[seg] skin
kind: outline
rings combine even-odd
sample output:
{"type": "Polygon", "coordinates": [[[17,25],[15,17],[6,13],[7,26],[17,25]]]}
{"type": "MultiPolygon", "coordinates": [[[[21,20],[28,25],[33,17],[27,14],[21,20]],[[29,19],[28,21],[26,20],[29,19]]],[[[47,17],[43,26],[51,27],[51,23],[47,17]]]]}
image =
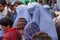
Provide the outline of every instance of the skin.
{"type": "Polygon", "coordinates": [[[17,29],[19,30],[20,34],[22,34],[23,36],[24,32],[25,25],[28,23],[24,22],[17,22],[17,29]]]}
{"type": "Polygon", "coordinates": [[[14,12],[16,12],[16,8],[20,5],[19,4],[15,4],[14,7],[14,12]]]}
{"type": "Polygon", "coordinates": [[[5,6],[5,5],[0,4],[0,12],[2,12],[4,10],[5,6]]]}
{"type": "Polygon", "coordinates": [[[10,29],[10,25],[7,25],[7,27],[2,25],[1,24],[2,28],[2,29],[5,33],[5,31],[10,29]]]}

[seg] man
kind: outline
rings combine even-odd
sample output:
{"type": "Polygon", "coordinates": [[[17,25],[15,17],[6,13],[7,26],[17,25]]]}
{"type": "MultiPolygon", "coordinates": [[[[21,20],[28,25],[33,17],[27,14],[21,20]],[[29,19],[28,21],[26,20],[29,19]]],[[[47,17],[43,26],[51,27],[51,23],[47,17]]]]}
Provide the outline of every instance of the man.
{"type": "Polygon", "coordinates": [[[4,30],[4,34],[5,33],[2,40],[19,40],[20,39],[20,35],[19,31],[15,28],[12,28],[13,22],[13,20],[12,19],[8,17],[5,17],[1,19],[0,22],[1,27],[2,25],[2,30],[4,30]]]}
{"type": "Polygon", "coordinates": [[[0,0],[0,14],[3,16],[5,16],[3,11],[4,11],[6,3],[6,1],[4,0],[0,0]]]}
{"type": "MultiPolygon", "coordinates": [[[[4,17],[4,16],[3,12],[5,8],[6,2],[5,0],[0,0],[0,19],[4,17]]],[[[0,40],[2,40],[2,37],[4,34],[2,29],[0,25],[0,40]]],[[[5,10],[5,12],[6,12],[6,11],[5,10]]]]}
{"type": "Polygon", "coordinates": [[[17,16],[16,8],[23,3],[20,1],[16,1],[14,4],[13,16],[14,20],[14,22],[17,16]]]}

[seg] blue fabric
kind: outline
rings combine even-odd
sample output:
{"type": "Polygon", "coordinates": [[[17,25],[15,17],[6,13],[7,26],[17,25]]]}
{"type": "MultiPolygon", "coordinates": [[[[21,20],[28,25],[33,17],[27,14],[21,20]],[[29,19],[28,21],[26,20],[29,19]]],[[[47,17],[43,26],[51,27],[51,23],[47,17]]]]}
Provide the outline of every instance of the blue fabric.
{"type": "Polygon", "coordinates": [[[44,7],[46,12],[47,12],[49,16],[51,16],[52,19],[54,19],[54,17],[51,11],[50,12],[50,7],[51,6],[47,5],[42,6],[44,7]]]}
{"type": "Polygon", "coordinates": [[[13,13],[14,22],[16,20],[17,14],[18,13],[13,13]]]}
{"type": "MultiPolygon", "coordinates": [[[[53,19],[51,18],[51,16],[49,16],[49,14],[45,10],[39,3],[33,3],[35,8],[33,12],[35,14],[33,15],[33,21],[35,21],[39,25],[39,28],[41,32],[45,32],[48,33],[48,35],[52,37],[52,40],[58,40],[57,32],[56,32],[55,23],[53,22],[53,19]]],[[[29,28],[29,26],[25,28],[25,32],[27,35],[25,35],[25,38],[27,39],[31,37],[28,35],[28,32],[26,31],[27,28],[29,30],[28,28],[29,28]],[[28,36],[27,36],[28,35],[28,36]]],[[[33,29],[34,29],[34,28],[33,29]]]]}
{"type": "Polygon", "coordinates": [[[36,33],[36,32],[40,32],[40,30],[37,24],[35,23],[37,22],[32,22],[34,21],[31,22],[26,25],[26,29],[24,31],[25,40],[31,40],[32,39],[32,35],[36,33]]]}
{"type": "Polygon", "coordinates": [[[60,9],[57,5],[56,3],[53,8],[55,12],[56,11],[60,11],[60,9]]]}
{"type": "Polygon", "coordinates": [[[14,26],[16,26],[16,24],[20,17],[21,18],[22,17],[26,19],[28,23],[29,22],[31,21],[31,18],[28,12],[28,10],[26,6],[25,5],[21,5],[17,7],[17,17],[13,25],[14,26]]]}
{"type": "MultiPolygon", "coordinates": [[[[3,30],[2,29],[0,24],[0,40],[2,40],[2,38],[4,34],[3,30]]],[[[0,13],[0,19],[3,18],[3,17],[0,13]]]]}
{"type": "Polygon", "coordinates": [[[35,7],[34,7],[36,3],[34,2],[34,3],[31,3],[28,5],[28,10],[31,17],[33,19],[33,15],[35,14],[33,12],[35,8],[35,7]],[[34,4],[35,3],[35,4],[34,4]]]}

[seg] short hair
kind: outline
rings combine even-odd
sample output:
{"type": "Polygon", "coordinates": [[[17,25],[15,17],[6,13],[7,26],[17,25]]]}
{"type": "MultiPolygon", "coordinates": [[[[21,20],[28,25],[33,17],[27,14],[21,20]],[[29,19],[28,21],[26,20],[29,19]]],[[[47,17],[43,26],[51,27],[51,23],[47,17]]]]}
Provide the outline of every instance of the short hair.
{"type": "Polygon", "coordinates": [[[0,0],[0,4],[5,5],[6,5],[6,0],[0,0]]]}
{"type": "Polygon", "coordinates": [[[9,24],[11,28],[13,24],[13,20],[12,19],[8,17],[5,17],[0,20],[0,24],[7,27],[9,24]]]}
{"type": "Polygon", "coordinates": [[[43,3],[42,0],[37,0],[37,2],[42,3],[43,3]]]}
{"type": "Polygon", "coordinates": [[[49,40],[47,39],[52,40],[51,38],[47,33],[43,32],[39,32],[35,33],[32,37],[32,40],[49,40]]]}
{"type": "Polygon", "coordinates": [[[20,1],[17,1],[13,4],[15,5],[16,4],[20,4],[18,5],[24,4],[20,1]]]}
{"type": "Polygon", "coordinates": [[[10,2],[6,4],[8,5],[6,6],[12,6],[12,3],[10,2]]]}

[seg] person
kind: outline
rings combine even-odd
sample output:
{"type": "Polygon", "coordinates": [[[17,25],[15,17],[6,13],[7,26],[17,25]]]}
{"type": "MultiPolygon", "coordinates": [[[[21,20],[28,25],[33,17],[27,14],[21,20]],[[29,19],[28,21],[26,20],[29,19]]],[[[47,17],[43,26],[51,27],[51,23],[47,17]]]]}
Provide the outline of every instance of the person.
{"type": "Polygon", "coordinates": [[[57,17],[54,21],[55,23],[58,35],[58,40],[60,40],[60,18],[57,17]]]}
{"type": "Polygon", "coordinates": [[[17,17],[13,25],[13,27],[15,27],[17,22],[18,21],[20,17],[24,17],[27,21],[28,22],[32,21],[31,20],[30,15],[29,15],[27,6],[23,5],[20,5],[18,6],[16,12],[17,10],[17,17]]]}
{"type": "Polygon", "coordinates": [[[54,5],[53,10],[56,11],[60,11],[60,9],[57,4],[57,2],[55,2],[54,5]]]}
{"type": "Polygon", "coordinates": [[[14,4],[14,8],[13,12],[14,22],[16,18],[17,17],[16,8],[23,3],[20,1],[16,1],[14,4]]]}
{"type": "Polygon", "coordinates": [[[38,32],[36,33],[32,36],[32,40],[53,40],[51,38],[47,33],[43,32],[38,32]]]}
{"type": "Polygon", "coordinates": [[[14,22],[12,11],[11,13],[8,9],[7,11],[7,15],[4,17],[8,17],[11,18],[14,22]]]}
{"type": "MultiPolygon", "coordinates": [[[[0,19],[6,16],[5,15],[3,12],[5,8],[6,2],[5,0],[0,0],[0,19]]],[[[2,29],[0,24],[0,40],[2,40],[2,38],[4,34],[3,30],[2,29]]],[[[6,11],[5,10],[5,12],[6,12],[6,11]]]]}
{"type": "Polygon", "coordinates": [[[31,40],[32,39],[32,35],[36,33],[36,32],[40,32],[39,26],[38,26],[36,22],[32,21],[28,23],[24,29],[24,34],[25,40],[31,40]]]}
{"type": "Polygon", "coordinates": [[[4,35],[2,40],[19,40],[20,39],[20,35],[19,31],[15,28],[12,28],[13,23],[12,19],[9,18],[9,17],[5,17],[1,19],[0,22],[1,27],[2,25],[2,30],[4,30],[4,35]]]}
{"type": "Polygon", "coordinates": [[[4,8],[5,10],[6,1],[4,0],[0,0],[0,13],[3,17],[4,16],[3,14],[4,8]]]}
{"type": "Polygon", "coordinates": [[[29,0],[30,4],[29,2],[27,6],[28,7],[28,11],[30,15],[31,19],[33,19],[33,15],[34,15],[32,11],[35,11],[33,9],[35,8],[31,5],[35,5],[31,3],[33,2],[37,2],[37,0],[29,0]]]}
{"type": "Polygon", "coordinates": [[[8,4],[7,2],[7,7],[11,12],[12,10],[12,3],[10,2],[8,4]]]}
{"type": "Polygon", "coordinates": [[[43,4],[42,0],[37,0],[39,4],[40,3],[43,7],[43,4]]]}
{"type": "Polygon", "coordinates": [[[53,20],[54,18],[53,13],[52,13],[49,5],[47,4],[43,5],[43,6],[45,9],[47,13],[48,11],[49,17],[50,15],[53,20]]]}
{"type": "Polygon", "coordinates": [[[27,40],[31,40],[32,36],[32,35],[36,32],[34,31],[38,29],[35,29],[34,24],[33,26],[29,26],[31,25],[31,23],[35,22],[36,23],[35,26],[37,23],[38,27],[37,25],[36,27],[40,29],[41,33],[42,32],[48,33],[49,36],[51,36],[52,40],[58,40],[58,38],[56,30],[55,23],[54,23],[52,18],[48,15],[44,8],[38,3],[37,2],[33,2],[32,4],[33,6],[32,10],[34,11],[30,11],[34,14],[33,17],[33,21],[32,19],[33,22],[26,24],[29,25],[25,27],[24,31],[25,39],[27,40]],[[31,29],[31,27],[32,27],[32,28],[31,29]],[[31,33],[32,33],[32,34],[31,35],[31,33]]]}
{"type": "Polygon", "coordinates": [[[16,28],[18,29],[21,35],[22,40],[25,40],[24,35],[24,29],[27,23],[26,19],[24,18],[19,18],[19,19],[16,26],[18,26],[16,28]]]}

